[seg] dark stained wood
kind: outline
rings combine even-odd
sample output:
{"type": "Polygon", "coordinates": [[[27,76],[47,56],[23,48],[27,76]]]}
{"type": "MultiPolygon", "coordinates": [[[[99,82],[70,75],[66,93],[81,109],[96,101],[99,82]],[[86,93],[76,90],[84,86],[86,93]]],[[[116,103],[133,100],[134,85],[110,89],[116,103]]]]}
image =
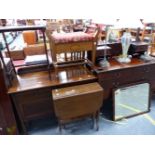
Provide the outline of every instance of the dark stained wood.
{"type": "Polygon", "coordinates": [[[58,69],[58,73],[56,73],[53,70],[51,74],[52,80],[49,80],[48,76],[48,72],[44,71],[40,72],[29,73],[20,75],[17,75],[17,79],[14,80],[12,87],[9,88],[8,93],[11,94],[26,91],[42,88],[49,87],[53,88],[65,86],[63,85],[66,85],[80,83],[92,81],[96,81],[97,80],[96,76],[87,69],[88,68],[82,65],[78,65],[80,66],[77,66],[61,68],[58,69]]]}
{"type": "Polygon", "coordinates": [[[41,30],[45,30],[46,28],[46,26],[42,26],[30,25],[32,26],[28,25],[26,26],[10,26],[0,27],[0,33],[3,32],[8,32],[12,31],[10,32],[17,31],[23,31],[32,30],[36,30],[40,29],[41,30]]]}
{"type": "MultiPolygon", "coordinates": [[[[147,51],[148,49],[148,43],[140,41],[138,42],[132,42],[129,49],[128,54],[131,55],[135,56],[140,55],[147,51]]],[[[108,50],[107,51],[107,55],[110,57],[118,56],[122,54],[122,47],[121,42],[110,42],[106,43],[107,46],[111,48],[108,50]]],[[[103,50],[101,51],[97,51],[96,54],[96,58],[103,56],[104,56],[104,52],[103,50]]],[[[101,46],[105,45],[105,43],[102,42],[98,44],[98,47],[101,46]]]]}
{"type": "MultiPolygon", "coordinates": [[[[122,47],[121,42],[109,42],[107,43],[106,44],[109,48],[110,46],[110,50],[107,50],[107,55],[111,57],[120,55],[121,53],[122,55],[122,47]]],[[[104,42],[100,42],[97,46],[101,46],[105,45],[105,43],[104,42]]],[[[101,56],[101,52],[99,55],[100,56],[101,56]]],[[[104,55],[103,53],[102,56],[104,55]]],[[[98,57],[98,53],[97,56],[98,57]]]]}
{"type": "Polygon", "coordinates": [[[62,68],[58,68],[56,73],[54,70],[51,73],[52,80],[49,80],[48,76],[48,72],[44,71],[40,72],[29,73],[20,75],[18,75],[16,80],[14,80],[12,87],[8,91],[12,99],[18,113],[24,131],[26,132],[25,123],[33,119],[49,115],[53,116],[54,119],[55,117],[53,102],[51,92],[53,89],[57,89],[72,86],[84,84],[92,82],[96,82],[98,77],[98,81],[104,89],[104,99],[108,99],[108,98],[112,97],[112,89],[128,84],[136,82],[146,81],[151,84],[151,91],[155,90],[155,61],[147,62],[147,63],[137,58],[133,58],[131,63],[126,64],[122,64],[113,59],[110,60],[110,67],[106,68],[103,68],[96,66],[93,69],[97,77],[84,65],[66,67],[62,68]]]}
{"type": "Polygon", "coordinates": [[[128,53],[130,55],[131,55],[135,56],[144,54],[144,51],[145,53],[148,49],[148,45],[150,45],[148,43],[139,41],[140,42],[135,42],[131,43],[128,53]]]}
{"type": "Polygon", "coordinates": [[[78,119],[79,117],[88,116],[93,116],[94,120],[95,123],[96,121],[96,128],[98,131],[98,116],[99,118],[98,111],[99,111],[103,101],[103,90],[100,85],[97,82],[93,83],[92,83],[75,86],[68,87],[59,89],[55,89],[52,91],[54,106],[55,112],[57,117],[59,121],[59,128],[61,132],[62,126],[63,124],[73,119],[78,119]]]}
{"type": "Polygon", "coordinates": [[[101,85],[105,90],[104,95],[106,99],[112,97],[112,90],[115,88],[132,83],[138,82],[145,81],[149,82],[151,85],[151,90],[154,91],[155,89],[155,61],[145,62],[139,59],[133,58],[131,62],[131,63],[126,64],[122,64],[113,59],[109,61],[111,66],[106,68],[97,67],[96,66],[95,71],[98,77],[98,80],[101,85]]]}
{"type": "Polygon", "coordinates": [[[15,95],[11,95],[11,97],[15,106],[17,112],[18,118],[19,116],[20,123],[22,127],[23,133],[27,133],[27,132],[26,128],[25,123],[27,123],[31,120],[38,119],[36,118],[41,118],[47,116],[52,116],[54,120],[55,117],[53,107],[53,105],[51,93],[51,88],[40,88],[42,89],[31,90],[14,94],[15,95]]]}
{"type": "Polygon", "coordinates": [[[56,88],[60,88],[70,86],[93,82],[97,81],[97,78],[88,70],[86,66],[82,65],[78,65],[80,66],[67,67],[58,69],[58,72],[54,72],[54,70],[51,74],[52,80],[49,80],[48,73],[46,71],[30,73],[19,75],[17,76],[17,80],[14,81],[12,86],[8,91],[9,94],[12,99],[15,106],[21,123],[22,129],[24,133],[27,133],[25,123],[29,122],[31,120],[44,117],[47,116],[52,116],[53,119],[55,119],[55,115],[53,105],[53,101],[51,93],[52,89],[56,88]]]}
{"type": "Polygon", "coordinates": [[[0,134],[17,134],[18,132],[16,125],[16,123],[13,110],[10,99],[7,93],[7,89],[5,83],[3,72],[3,68],[2,70],[1,65],[0,63],[0,134]]]}

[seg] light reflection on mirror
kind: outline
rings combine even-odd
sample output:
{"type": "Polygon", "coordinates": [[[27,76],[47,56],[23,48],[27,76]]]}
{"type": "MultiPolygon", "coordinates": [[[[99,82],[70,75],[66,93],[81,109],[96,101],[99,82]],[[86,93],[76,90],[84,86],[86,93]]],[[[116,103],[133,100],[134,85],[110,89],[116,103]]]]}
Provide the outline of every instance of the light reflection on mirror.
{"type": "Polygon", "coordinates": [[[147,112],[149,111],[150,93],[150,84],[148,83],[139,83],[141,84],[136,84],[134,85],[121,88],[115,90],[114,93],[114,120],[118,120],[124,118],[136,115],[142,113],[147,112]]]}

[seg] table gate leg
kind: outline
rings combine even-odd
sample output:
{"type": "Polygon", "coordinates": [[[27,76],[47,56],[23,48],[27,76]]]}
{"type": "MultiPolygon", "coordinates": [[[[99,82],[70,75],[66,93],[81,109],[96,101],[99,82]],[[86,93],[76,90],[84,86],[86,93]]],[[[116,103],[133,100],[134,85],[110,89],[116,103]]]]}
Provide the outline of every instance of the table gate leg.
{"type": "Polygon", "coordinates": [[[99,111],[97,111],[96,114],[96,131],[100,130],[99,129],[99,111]]]}

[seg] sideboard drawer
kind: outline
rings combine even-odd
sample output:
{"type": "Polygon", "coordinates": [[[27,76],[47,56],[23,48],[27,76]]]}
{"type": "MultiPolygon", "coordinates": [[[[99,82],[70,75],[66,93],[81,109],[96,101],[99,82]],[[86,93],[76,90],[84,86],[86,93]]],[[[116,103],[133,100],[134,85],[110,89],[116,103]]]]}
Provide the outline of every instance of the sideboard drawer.
{"type": "MultiPolygon", "coordinates": [[[[151,83],[153,81],[150,79],[154,79],[154,81],[155,81],[155,77],[151,74],[154,74],[155,76],[155,65],[150,66],[152,65],[147,66],[147,65],[145,66],[140,66],[133,68],[120,69],[113,71],[106,72],[100,73],[98,75],[98,80],[100,84],[105,90],[105,95],[106,99],[107,97],[112,95],[112,90],[121,86],[126,85],[130,83],[133,83],[143,81],[147,81],[151,83]]],[[[155,82],[154,83],[153,88],[155,88],[155,82]]]]}

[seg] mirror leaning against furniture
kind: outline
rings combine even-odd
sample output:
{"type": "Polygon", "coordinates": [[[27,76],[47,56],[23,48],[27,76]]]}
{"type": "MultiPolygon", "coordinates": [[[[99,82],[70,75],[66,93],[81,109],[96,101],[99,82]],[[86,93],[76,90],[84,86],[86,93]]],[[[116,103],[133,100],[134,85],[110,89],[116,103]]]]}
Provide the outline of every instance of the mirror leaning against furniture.
{"type": "Polygon", "coordinates": [[[129,117],[144,113],[150,111],[150,84],[146,82],[141,82],[143,83],[138,83],[130,84],[130,85],[115,89],[113,93],[114,97],[114,111],[113,120],[118,120],[129,117]],[[138,91],[138,95],[137,93],[138,91]]]}
{"type": "MultiPolygon", "coordinates": [[[[0,31],[3,35],[7,52],[7,59],[1,50],[0,55],[7,87],[8,88],[7,93],[11,100],[17,117],[17,122],[21,134],[29,134],[29,125],[31,121],[43,118],[49,117],[58,123],[59,131],[61,135],[63,130],[67,130],[66,126],[72,122],[86,118],[91,118],[95,129],[99,130],[100,123],[99,118],[102,117],[101,112],[104,116],[104,111],[106,104],[113,106],[108,113],[112,120],[115,121],[145,113],[150,111],[150,99],[152,94],[155,90],[155,61],[153,58],[148,60],[140,58],[146,51],[147,53],[148,44],[140,41],[132,41],[126,50],[125,56],[132,54],[131,61],[126,62],[118,61],[118,58],[122,58],[121,38],[111,41],[106,41],[107,50],[105,53],[105,44],[104,40],[98,42],[101,31],[96,23],[81,26],[81,22],[79,31],[76,24],[76,32],[74,32],[75,28],[73,21],[65,20],[64,21],[50,20],[47,26],[39,25],[8,27],[1,27],[0,31]],[[23,37],[26,44],[23,48],[23,52],[22,59],[16,60],[6,40],[5,32],[14,32],[18,31],[23,37]],[[102,66],[97,61],[103,59],[107,59],[110,65],[102,66]],[[37,40],[38,32],[42,39],[43,40],[37,40]]],[[[101,32],[105,31],[103,28],[101,32]]]]}

